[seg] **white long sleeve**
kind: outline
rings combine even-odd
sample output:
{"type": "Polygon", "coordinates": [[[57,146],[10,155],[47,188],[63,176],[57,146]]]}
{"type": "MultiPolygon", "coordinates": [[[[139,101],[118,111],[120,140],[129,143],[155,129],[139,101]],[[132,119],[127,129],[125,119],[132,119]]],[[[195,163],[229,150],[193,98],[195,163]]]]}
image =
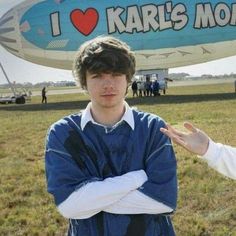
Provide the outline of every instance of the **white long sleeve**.
{"type": "Polygon", "coordinates": [[[224,145],[220,143],[217,143],[213,142],[210,138],[209,142],[209,146],[207,151],[202,157],[203,159],[207,161],[208,165],[216,170],[220,173],[230,178],[235,179],[236,179],[236,148],[230,146],[224,145]]]}
{"type": "Polygon", "coordinates": [[[149,197],[141,192],[137,190],[131,192],[120,200],[107,208],[103,211],[116,214],[154,214],[169,213],[173,211],[173,209],[160,202],[157,201],[149,197]]]}
{"type": "Polygon", "coordinates": [[[147,181],[147,174],[142,170],[129,172],[124,175],[106,179],[102,181],[98,181],[89,183],[77,190],[72,193],[65,201],[61,203],[58,207],[59,212],[66,218],[77,219],[83,219],[88,218],[107,208],[109,205],[113,204],[118,201],[130,192],[140,187],[143,183],[147,181]]]}

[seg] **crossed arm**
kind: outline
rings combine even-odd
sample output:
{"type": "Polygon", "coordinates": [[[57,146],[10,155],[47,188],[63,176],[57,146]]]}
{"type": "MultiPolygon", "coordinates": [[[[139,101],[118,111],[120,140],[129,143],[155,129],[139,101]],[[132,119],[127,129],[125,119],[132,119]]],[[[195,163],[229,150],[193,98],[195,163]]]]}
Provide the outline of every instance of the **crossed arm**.
{"type": "Polygon", "coordinates": [[[47,145],[46,156],[46,171],[48,186],[48,191],[53,195],[59,211],[64,217],[74,219],[86,219],[102,211],[115,214],[156,214],[169,213],[176,209],[177,197],[176,161],[172,146],[167,138],[163,135],[159,138],[153,137],[153,144],[150,148],[150,154],[145,161],[145,170],[142,169],[129,172],[120,176],[116,176],[103,179],[99,179],[79,167],[64,147],[59,139],[52,134],[51,142],[47,145]]]}
{"type": "Polygon", "coordinates": [[[88,218],[102,211],[117,214],[139,214],[143,213],[150,214],[156,214],[172,212],[173,209],[160,202],[157,201],[149,197],[137,190],[140,187],[147,181],[147,177],[146,173],[142,169],[141,170],[129,172],[121,176],[106,179],[102,181],[98,181],[89,183],[84,186],[71,194],[67,199],[58,206],[58,210],[64,217],[68,218],[81,219],[88,218]]]}

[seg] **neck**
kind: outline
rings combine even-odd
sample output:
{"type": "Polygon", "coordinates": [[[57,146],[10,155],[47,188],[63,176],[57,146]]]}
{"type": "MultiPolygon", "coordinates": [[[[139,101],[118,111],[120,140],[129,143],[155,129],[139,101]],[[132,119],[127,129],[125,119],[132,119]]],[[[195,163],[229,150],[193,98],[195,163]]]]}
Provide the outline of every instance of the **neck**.
{"type": "Polygon", "coordinates": [[[109,108],[103,107],[104,108],[96,107],[93,103],[91,106],[91,114],[94,120],[98,123],[103,125],[110,126],[116,124],[122,117],[125,111],[125,106],[123,102],[120,106],[112,107],[114,108],[107,107],[109,108]]]}

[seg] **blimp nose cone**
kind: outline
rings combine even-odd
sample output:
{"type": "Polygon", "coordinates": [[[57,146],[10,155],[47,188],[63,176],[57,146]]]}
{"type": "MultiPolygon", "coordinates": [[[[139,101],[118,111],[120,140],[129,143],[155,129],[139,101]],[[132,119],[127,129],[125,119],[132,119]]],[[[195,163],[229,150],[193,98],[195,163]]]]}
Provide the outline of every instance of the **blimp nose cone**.
{"type": "Polygon", "coordinates": [[[14,10],[10,10],[0,18],[0,45],[13,54],[19,56],[19,43],[17,42],[16,33],[17,32],[16,25],[18,25],[14,22],[16,22],[15,16],[16,18],[15,12],[14,10]]]}

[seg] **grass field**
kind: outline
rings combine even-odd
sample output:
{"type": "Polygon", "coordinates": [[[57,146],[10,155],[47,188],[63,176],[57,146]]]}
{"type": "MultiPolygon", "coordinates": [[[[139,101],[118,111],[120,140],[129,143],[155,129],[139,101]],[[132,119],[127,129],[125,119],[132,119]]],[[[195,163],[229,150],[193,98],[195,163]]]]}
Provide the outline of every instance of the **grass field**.
{"type": "MultiPolygon", "coordinates": [[[[68,94],[48,96],[48,105],[40,104],[41,97],[33,97],[31,103],[23,105],[0,105],[0,186],[0,236],[25,235],[50,235],[64,236],[67,226],[67,221],[60,216],[56,210],[52,198],[46,191],[44,164],[44,140],[48,126],[65,115],[76,112],[85,107],[89,98],[83,94],[68,94]]],[[[178,162],[179,194],[178,207],[173,219],[177,236],[206,236],[210,235],[217,236],[236,236],[236,181],[228,179],[217,173],[195,156],[174,145],[178,162]]],[[[236,146],[236,96],[233,92],[232,84],[228,84],[176,87],[170,87],[166,96],[146,98],[133,98],[129,95],[126,99],[130,105],[135,106],[139,109],[157,114],[176,127],[182,127],[182,123],[187,120],[195,123],[198,127],[203,129],[216,141],[236,146]]]]}

